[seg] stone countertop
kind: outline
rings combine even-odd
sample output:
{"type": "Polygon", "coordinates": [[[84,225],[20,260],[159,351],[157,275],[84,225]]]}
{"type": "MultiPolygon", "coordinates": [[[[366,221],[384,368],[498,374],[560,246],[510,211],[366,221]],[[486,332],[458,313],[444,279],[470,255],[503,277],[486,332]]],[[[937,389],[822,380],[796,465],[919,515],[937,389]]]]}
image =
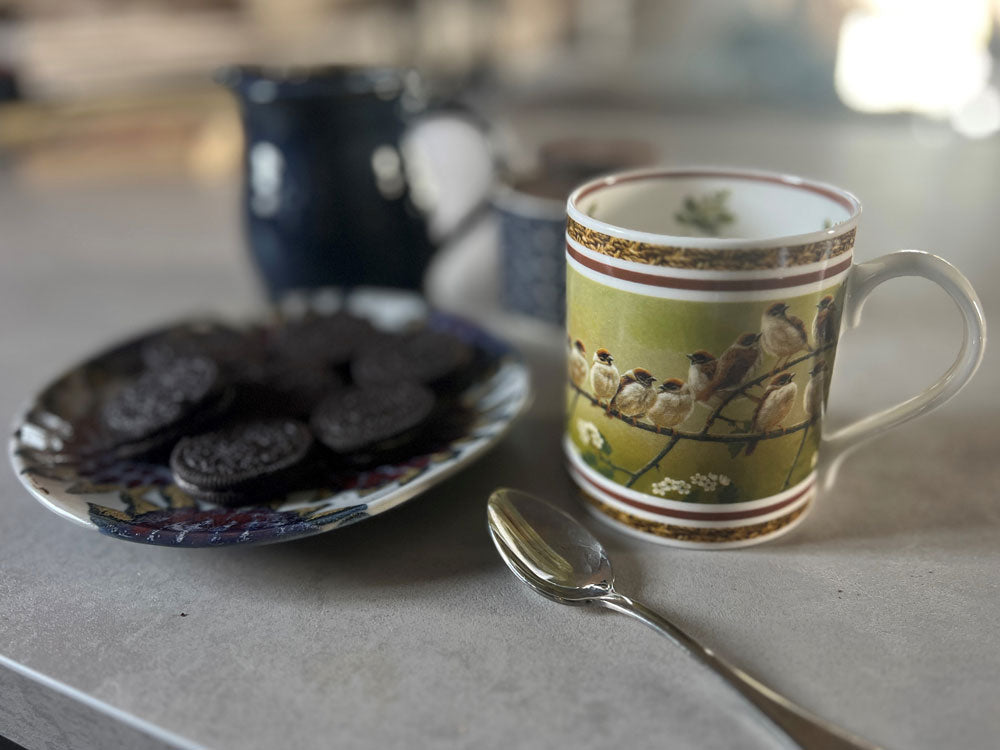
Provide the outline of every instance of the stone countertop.
{"type": "MultiPolygon", "coordinates": [[[[390,513],[327,535],[268,547],[185,550],[127,544],[69,524],[33,501],[5,464],[0,471],[0,733],[28,748],[598,747],[667,744],[673,748],[772,748],[785,746],[729,688],[659,636],[618,615],[548,603],[517,582],[495,554],[485,528],[485,498],[499,484],[535,491],[583,517],[561,463],[562,341],[559,332],[487,315],[492,326],[521,344],[532,365],[537,393],[533,406],[500,447],[468,470],[390,513]]],[[[836,485],[798,530],[770,544],[731,552],[685,551],[632,541],[588,517],[585,522],[608,546],[622,591],[660,609],[717,651],[814,712],[890,748],[984,748],[1000,736],[997,702],[1000,668],[1000,551],[998,358],[991,349],[975,383],[943,409],[875,441],[848,460],[836,485]]],[[[44,381],[112,339],[193,311],[249,312],[258,301],[254,281],[241,255],[233,187],[162,183],[127,187],[33,186],[0,179],[0,414],[12,415],[44,381]]],[[[897,128],[760,121],[733,123],[649,119],[630,123],[631,133],[657,137],[672,163],[750,163],[826,179],[856,191],[866,203],[858,244],[859,261],[900,246],[936,249],[970,275],[995,326],[1000,288],[994,185],[1000,162],[999,141],[925,145],[897,128]]],[[[899,281],[876,292],[839,356],[830,409],[841,421],[914,392],[938,376],[957,349],[958,316],[944,295],[922,282],[899,281]]],[[[465,264],[482,266],[489,243],[469,242],[445,253],[433,276],[443,305],[467,310],[478,286],[444,283],[465,264]]],[[[537,138],[557,119],[540,116],[521,125],[537,138]]]]}

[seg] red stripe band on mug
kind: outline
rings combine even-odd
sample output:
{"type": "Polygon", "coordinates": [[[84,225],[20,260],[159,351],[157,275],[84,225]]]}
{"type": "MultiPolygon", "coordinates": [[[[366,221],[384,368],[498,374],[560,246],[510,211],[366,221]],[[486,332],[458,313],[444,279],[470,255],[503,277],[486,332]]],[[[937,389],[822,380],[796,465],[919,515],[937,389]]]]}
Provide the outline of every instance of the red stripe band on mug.
{"type": "Polygon", "coordinates": [[[651,286],[702,291],[744,291],[780,289],[813,283],[836,275],[848,269],[853,262],[851,257],[833,265],[814,272],[773,278],[732,280],[724,279],[717,280],[684,278],[647,273],[626,269],[600,262],[580,252],[567,242],[567,253],[578,263],[598,273],[617,279],[651,286]]]}
{"type": "Polygon", "coordinates": [[[720,521],[749,519],[768,514],[794,504],[814,488],[815,481],[811,481],[807,486],[794,495],[771,505],[750,510],[723,512],[725,511],[707,512],[676,510],[658,507],[632,499],[614,491],[598,483],[570,465],[572,472],[592,486],[621,503],[653,514],[683,519],[707,521],[720,521]]]}

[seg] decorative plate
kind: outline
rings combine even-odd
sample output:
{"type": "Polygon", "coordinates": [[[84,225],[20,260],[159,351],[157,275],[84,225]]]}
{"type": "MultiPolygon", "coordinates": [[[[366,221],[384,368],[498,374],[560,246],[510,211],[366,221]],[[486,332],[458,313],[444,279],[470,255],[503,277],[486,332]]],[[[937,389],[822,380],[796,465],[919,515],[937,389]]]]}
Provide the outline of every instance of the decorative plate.
{"type": "MultiPolygon", "coordinates": [[[[61,449],[73,435],[74,425],[93,411],[107,385],[126,377],[144,341],[169,329],[150,332],[108,350],[69,370],[40,392],[16,421],[10,447],[11,462],[22,483],[43,505],[67,519],[119,539],[166,546],[199,547],[278,542],[334,530],[384,512],[420,494],[466,466],[496,444],[530,399],[530,378],[524,362],[509,345],[468,322],[447,314],[429,310],[421,298],[409,292],[372,289],[354,291],[346,298],[331,289],[284,299],[279,312],[286,319],[312,312],[331,313],[343,306],[390,332],[421,322],[434,329],[447,331],[474,345],[484,366],[476,368],[474,379],[458,398],[467,413],[458,429],[437,445],[423,445],[411,455],[372,468],[339,473],[335,485],[300,489],[261,505],[233,508],[223,507],[191,498],[176,486],[167,465],[134,460],[71,457],[61,449]]],[[[168,329],[205,323],[201,320],[180,323],[168,329]]]]}

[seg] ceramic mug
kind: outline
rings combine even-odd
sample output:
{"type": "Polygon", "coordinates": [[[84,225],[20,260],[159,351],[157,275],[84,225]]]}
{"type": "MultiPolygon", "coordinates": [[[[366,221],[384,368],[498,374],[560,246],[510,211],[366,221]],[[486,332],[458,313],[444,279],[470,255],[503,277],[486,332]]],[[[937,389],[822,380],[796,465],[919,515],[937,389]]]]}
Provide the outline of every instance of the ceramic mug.
{"type": "Polygon", "coordinates": [[[568,417],[564,445],[571,474],[597,517],[643,538],[679,546],[715,549],[749,545],[777,537],[799,524],[811,508],[819,486],[828,486],[846,453],[867,439],[943,404],[967,383],[983,358],[986,328],[980,303],[968,280],[942,258],[920,251],[897,251],[867,263],[853,264],[853,245],[862,204],[849,192],[813,181],[760,171],[700,169],[634,171],[590,182],[576,189],[568,199],[567,248],[568,417]],[[900,276],[919,276],[937,283],[952,297],[964,317],[965,335],[957,360],[941,379],[917,397],[830,434],[823,433],[823,419],[839,334],[858,324],[864,299],[882,282],[900,276]]]}

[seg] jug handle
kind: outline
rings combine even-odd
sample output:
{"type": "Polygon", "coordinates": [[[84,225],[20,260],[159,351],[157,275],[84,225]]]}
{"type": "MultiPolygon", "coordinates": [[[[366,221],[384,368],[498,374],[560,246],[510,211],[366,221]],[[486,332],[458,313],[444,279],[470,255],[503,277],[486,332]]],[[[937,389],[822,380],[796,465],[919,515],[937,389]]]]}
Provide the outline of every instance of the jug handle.
{"type": "Polygon", "coordinates": [[[430,238],[436,251],[449,245],[463,237],[491,212],[492,204],[493,185],[497,169],[497,152],[492,136],[492,129],[489,122],[473,108],[458,99],[451,98],[435,102],[417,116],[416,122],[441,118],[463,121],[471,125],[480,134],[483,150],[490,164],[490,177],[482,192],[467,211],[445,231],[430,238]]]}

